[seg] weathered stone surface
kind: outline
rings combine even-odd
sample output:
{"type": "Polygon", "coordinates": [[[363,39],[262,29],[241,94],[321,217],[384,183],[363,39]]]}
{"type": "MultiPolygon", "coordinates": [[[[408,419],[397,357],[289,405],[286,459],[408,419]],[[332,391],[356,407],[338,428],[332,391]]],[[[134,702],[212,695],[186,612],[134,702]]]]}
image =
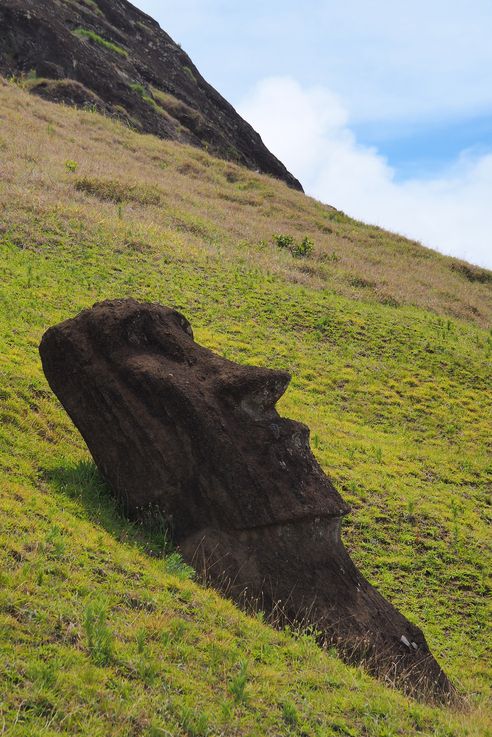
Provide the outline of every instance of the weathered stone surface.
{"type": "Polygon", "coordinates": [[[210,153],[284,180],[291,187],[302,190],[301,184],[265,146],[259,135],[212,86],[206,82],[188,56],[159,26],[157,22],[125,0],[0,0],[0,73],[6,76],[35,73],[39,79],[32,82],[30,90],[53,101],[91,107],[129,122],[144,132],[207,149],[210,153]],[[99,40],[81,35],[81,31],[96,34],[99,40]],[[102,40],[111,43],[113,47],[103,45],[102,40]]]}
{"type": "Polygon", "coordinates": [[[286,372],[235,364],[195,343],[189,322],[178,312],[156,304],[145,304],[130,300],[105,301],[46,331],[40,349],[44,371],[51,386],[83,436],[96,463],[111,488],[133,516],[148,514],[157,509],[167,517],[175,540],[187,561],[240,602],[257,601],[268,613],[275,609],[287,620],[313,624],[325,639],[336,643],[344,657],[364,662],[371,671],[409,691],[434,698],[450,699],[454,689],[431,654],[421,630],[409,622],[363,578],[348,555],[340,539],[341,518],[350,510],[310,452],[308,427],[278,415],[275,405],[291,379],[286,372]]]}

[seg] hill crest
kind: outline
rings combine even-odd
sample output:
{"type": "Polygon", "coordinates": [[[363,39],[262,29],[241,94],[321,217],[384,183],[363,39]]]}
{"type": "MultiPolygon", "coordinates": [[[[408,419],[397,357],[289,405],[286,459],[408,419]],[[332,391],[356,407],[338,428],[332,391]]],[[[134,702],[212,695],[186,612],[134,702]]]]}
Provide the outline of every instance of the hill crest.
{"type": "Polygon", "coordinates": [[[0,0],[0,74],[28,76],[31,91],[47,99],[92,108],[123,120],[138,130],[202,148],[216,155],[281,179],[293,188],[302,190],[301,184],[265,146],[259,135],[201,75],[189,57],[154,20],[125,0],[45,0],[41,3],[31,0],[0,0]]]}

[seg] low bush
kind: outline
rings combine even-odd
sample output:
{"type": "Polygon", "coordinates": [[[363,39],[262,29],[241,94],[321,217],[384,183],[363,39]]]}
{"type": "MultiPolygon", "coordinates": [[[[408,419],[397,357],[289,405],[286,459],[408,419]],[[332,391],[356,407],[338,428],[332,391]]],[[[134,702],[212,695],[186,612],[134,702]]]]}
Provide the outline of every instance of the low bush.
{"type": "Polygon", "coordinates": [[[72,173],[75,173],[78,167],[78,163],[72,160],[67,160],[65,163],[66,170],[72,173]]]}
{"type": "Polygon", "coordinates": [[[294,257],[301,258],[308,256],[313,252],[314,246],[313,241],[306,236],[300,241],[296,241],[293,236],[285,234],[275,234],[273,237],[277,247],[288,250],[294,257]]]}
{"type": "Polygon", "coordinates": [[[314,242],[307,237],[305,237],[299,242],[294,244],[293,248],[291,250],[293,256],[298,257],[305,257],[309,255],[313,252],[314,246],[314,242]]]}

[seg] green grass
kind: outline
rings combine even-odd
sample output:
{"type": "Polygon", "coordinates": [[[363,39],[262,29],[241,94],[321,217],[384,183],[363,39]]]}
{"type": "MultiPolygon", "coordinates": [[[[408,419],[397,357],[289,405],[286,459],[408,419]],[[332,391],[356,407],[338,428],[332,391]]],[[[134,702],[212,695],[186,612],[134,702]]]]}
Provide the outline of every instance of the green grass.
{"type": "MultiPolygon", "coordinates": [[[[294,259],[274,245],[248,246],[233,233],[238,204],[214,199],[220,191],[238,192],[238,181],[218,185],[223,164],[194,151],[125,132],[126,147],[119,149],[120,177],[115,176],[109,156],[122,128],[93,114],[73,113],[7,89],[5,115],[19,99],[19,117],[1,131],[10,154],[0,186],[2,213],[0,234],[0,730],[12,737],[75,735],[128,737],[166,735],[291,735],[379,737],[491,735],[486,703],[490,695],[490,614],[487,610],[492,474],[490,453],[492,386],[491,329],[405,303],[395,307],[372,298],[354,300],[327,285],[295,282],[291,271],[313,261],[294,259]],[[455,712],[417,704],[318,649],[309,635],[275,631],[194,582],[191,571],[172,550],[160,520],[145,529],[125,521],[98,475],[79,436],[50,391],[41,371],[37,347],[44,329],[101,299],[126,296],[176,306],[191,320],[197,340],[235,361],[286,368],[294,377],[279,410],[311,426],[313,452],[354,510],[344,526],[344,539],[354,559],[370,580],[425,632],[432,649],[465,696],[467,707],[455,712]],[[140,169],[149,156],[165,162],[177,187],[194,180],[175,173],[185,165],[210,178],[208,207],[224,208],[220,223],[195,208],[193,190],[182,189],[171,211],[165,198],[146,200],[150,179],[124,181],[122,172],[140,169]],[[74,160],[93,189],[76,188],[65,161],[74,160]],[[87,120],[82,150],[71,121],[87,120]],[[282,268],[261,261],[268,247],[282,268]],[[35,151],[24,145],[38,135],[35,151]]],[[[254,196],[283,213],[286,188],[259,177],[254,196]]],[[[281,213],[269,232],[285,232],[281,213]]],[[[339,227],[361,228],[351,220],[339,227]]]]}
{"type": "Polygon", "coordinates": [[[93,31],[83,28],[78,28],[72,32],[78,37],[88,39],[109,50],[126,57],[128,56],[128,52],[122,47],[111,41],[105,39],[93,31]]]}
{"type": "Polygon", "coordinates": [[[197,82],[195,75],[192,70],[189,66],[185,66],[184,65],[183,70],[192,83],[196,84],[197,82]]]}
{"type": "Polygon", "coordinates": [[[129,85],[132,90],[136,92],[143,98],[145,98],[145,96],[149,94],[148,93],[146,89],[142,84],[138,83],[132,83],[129,85]]]}
{"type": "Polygon", "coordinates": [[[151,95],[147,89],[140,83],[133,83],[129,85],[133,91],[140,95],[141,98],[155,109],[160,113],[164,114],[165,112],[161,106],[159,106],[155,99],[151,95]]]}
{"type": "Polygon", "coordinates": [[[85,5],[87,7],[91,9],[91,10],[99,15],[103,15],[103,14],[99,7],[95,1],[96,0],[79,0],[79,4],[85,5]]]}

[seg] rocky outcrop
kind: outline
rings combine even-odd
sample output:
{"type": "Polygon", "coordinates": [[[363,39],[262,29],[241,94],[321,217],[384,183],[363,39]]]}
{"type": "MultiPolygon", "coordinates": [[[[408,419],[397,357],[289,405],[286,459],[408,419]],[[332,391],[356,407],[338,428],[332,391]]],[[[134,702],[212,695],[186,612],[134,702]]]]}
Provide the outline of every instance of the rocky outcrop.
{"type": "Polygon", "coordinates": [[[408,621],[363,578],[348,555],[339,537],[342,517],[350,510],[310,452],[308,427],[279,415],[275,406],[291,380],[287,372],[234,364],[196,343],[189,323],[182,314],[157,304],[145,304],[130,300],[105,301],[46,331],[40,349],[44,371],[51,386],[83,436],[101,473],[132,516],[164,515],[183,556],[217,586],[242,603],[256,602],[267,612],[277,611],[287,621],[313,625],[323,639],[335,643],[344,657],[364,663],[373,673],[390,680],[409,692],[444,700],[451,698],[454,689],[432,655],[420,629],[408,621]]]}
{"type": "Polygon", "coordinates": [[[260,137],[221,95],[205,81],[186,53],[148,16],[124,0],[0,0],[0,75],[29,75],[29,89],[53,101],[90,107],[120,118],[142,131],[203,148],[216,155],[283,180],[290,186],[302,190],[301,185],[265,146],[260,137]]]}

